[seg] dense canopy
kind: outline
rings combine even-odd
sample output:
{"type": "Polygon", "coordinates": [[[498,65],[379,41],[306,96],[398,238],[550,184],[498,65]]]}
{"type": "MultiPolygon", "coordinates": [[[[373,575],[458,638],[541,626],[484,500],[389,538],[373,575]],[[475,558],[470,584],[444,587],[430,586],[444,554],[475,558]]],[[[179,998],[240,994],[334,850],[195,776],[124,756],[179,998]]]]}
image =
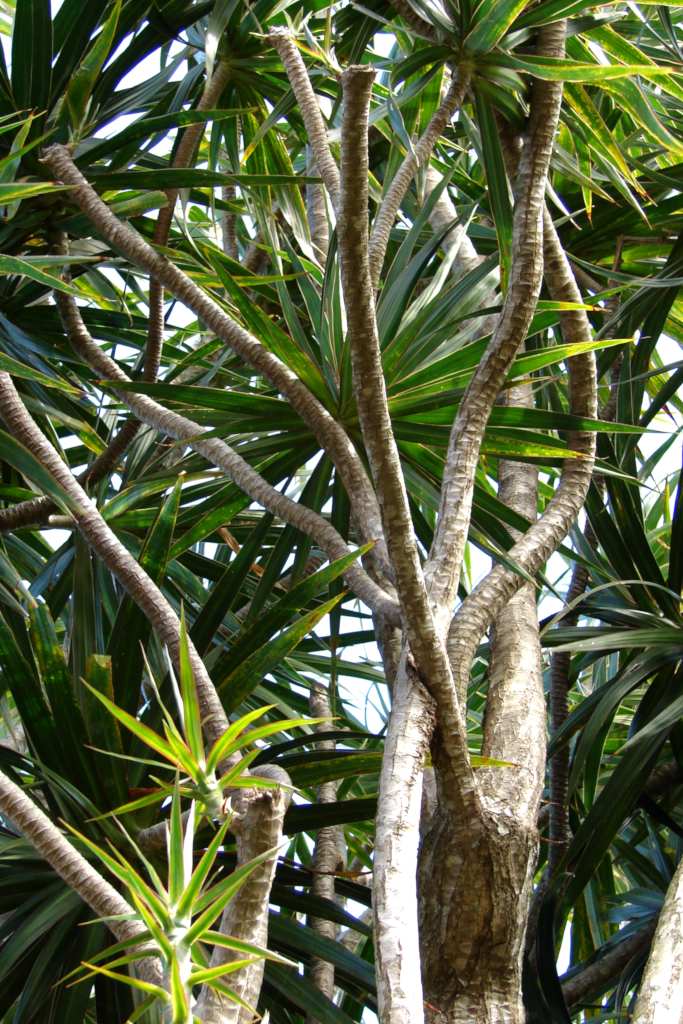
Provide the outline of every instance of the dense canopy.
{"type": "Polygon", "coordinates": [[[369,0],[362,2],[196,0],[15,0],[0,9],[0,501],[0,1024],[114,1024],[133,1019],[217,1022],[252,1019],[225,995],[231,988],[277,1024],[418,1021],[415,1008],[433,1024],[604,1021],[673,1022],[674,1002],[658,1004],[658,965],[674,990],[683,968],[683,940],[666,923],[683,912],[683,693],[681,401],[683,322],[683,61],[680,5],[576,0],[369,0]],[[511,899],[495,866],[499,839],[521,866],[511,899]],[[519,1005],[490,994],[508,968],[519,1005]],[[251,885],[261,917],[236,921],[251,885]]]}

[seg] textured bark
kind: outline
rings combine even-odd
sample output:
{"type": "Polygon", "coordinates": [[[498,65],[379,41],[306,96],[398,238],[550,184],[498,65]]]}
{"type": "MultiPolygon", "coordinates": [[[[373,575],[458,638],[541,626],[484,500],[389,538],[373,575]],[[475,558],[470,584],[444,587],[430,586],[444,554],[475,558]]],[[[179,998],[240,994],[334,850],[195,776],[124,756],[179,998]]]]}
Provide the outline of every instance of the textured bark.
{"type": "MultiPolygon", "coordinates": [[[[293,501],[274,488],[225,442],[216,438],[202,439],[201,435],[207,431],[194,421],[168,410],[148,397],[130,392],[120,391],[117,395],[141,421],[170,436],[183,441],[214,465],[221,469],[252,499],[312,537],[333,559],[348,553],[350,549],[330,523],[313,511],[293,501]]],[[[71,343],[90,366],[113,381],[126,382],[130,380],[117,364],[94,343],[82,320],[78,307],[70,296],[60,292],[56,298],[71,343]]],[[[357,594],[372,608],[376,607],[396,622],[399,614],[392,599],[358,566],[354,565],[346,574],[346,579],[357,594]]]]}
{"type": "MultiPolygon", "coordinates": [[[[324,190],[320,185],[308,183],[305,190],[307,214],[312,246],[317,260],[322,267],[326,266],[329,244],[329,230],[327,210],[324,190]]],[[[310,146],[307,146],[307,174],[314,174],[314,157],[310,146]]]]}
{"type": "MultiPolygon", "coordinates": [[[[429,1021],[475,1020],[495,1024],[522,1024],[525,1019],[521,988],[524,929],[519,925],[527,919],[537,852],[537,816],[545,777],[546,719],[535,588],[526,583],[498,614],[491,640],[491,659],[482,751],[485,756],[513,763],[513,768],[479,768],[476,778],[484,820],[464,820],[448,804],[448,797],[437,788],[437,802],[420,861],[420,914],[423,973],[429,1021]],[[438,958],[429,951],[440,950],[438,958]]],[[[537,510],[537,471],[533,465],[502,460],[499,469],[499,498],[515,511],[533,521],[537,510]]],[[[530,385],[519,385],[506,392],[506,403],[517,408],[533,404],[530,385]]]]}
{"type": "MultiPolygon", "coordinates": [[[[164,293],[163,284],[156,277],[151,276],[149,288],[149,317],[148,338],[145,359],[145,379],[154,380],[158,371],[163,345],[164,319],[164,293]]],[[[187,127],[182,134],[171,167],[182,168],[190,166],[193,161],[205,128],[204,122],[198,122],[187,127]]],[[[217,103],[230,75],[229,65],[221,62],[215,68],[212,75],[207,79],[196,109],[202,111],[210,109],[217,103]]],[[[155,226],[152,244],[164,247],[167,243],[179,192],[177,189],[166,190],[167,204],[159,212],[155,226]]]]}
{"type": "Polygon", "coordinates": [[[391,6],[412,29],[419,35],[437,44],[440,42],[439,36],[431,24],[418,15],[407,0],[391,0],[391,6]]]}
{"type": "Polygon", "coordinates": [[[417,171],[428,162],[438,139],[457,110],[461,107],[469,85],[470,73],[462,70],[452,81],[444,98],[435,112],[423,134],[414,147],[414,151],[407,154],[386,192],[374,221],[369,244],[369,257],[371,278],[374,288],[378,285],[392,228],[402,201],[417,171]]]}
{"type": "Polygon", "coordinates": [[[638,997],[631,1024],[683,1024],[683,860],[681,860],[670,884],[659,918],[647,964],[640,984],[638,997]]]}
{"type": "MultiPolygon", "coordinates": [[[[167,645],[174,664],[179,665],[180,621],[161,592],[116,537],[61,459],[42,434],[26,410],[8,374],[1,372],[0,377],[0,416],[16,439],[23,443],[50,473],[69,497],[71,513],[84,537],[150,621],[161,643],[167,645]]],[[[205,730],[210,741],[218,738],[228,726],[227,718],[209,675],[192,643],[188,640],[190,657],[205,730]]]]}
{"type": "MultiPolygon", "coordinates": [[[[316,897],[335,901],[335,875],[343,866],[340,850],[340,828],[333,826],[320,828],[316,836],[312,865],[313,875],[311,893],[316,897]]],[[[333,963],[314,957],[310,969],[310,977],[317,989],[329,999],[333,997],[335,973],[333,963]]],[[[331,708],[328,691],[325,687],[314,683],[311,688],[309,707],[312,716],[318,718],[331,716],[331,708]]],[[[321,918],[311,917],[308,924],[316,934],[328,939],[336,939],[336,923],[321,918]]],[[[334,803],[337,796],[337,782],[331,781],[323,783],[318,787],[317,800],[320,804],[334,803]]],[[[333,750],[335,746],[334,740],[323,740],[316,745],[318,750],[333,750]]],[[[328,728],[330,723],[321,723],[313,728],[318,731],[328,728]]],[[[316,1024],[317,1017],[308,1014],[307,1019],[308,1024],[316,1024]]]]}
{"type": "Polygon", "coordinates": [[[276,28],[270,32],[268,39],[278,51],[301,112],[306,130],[308,143],[311,147],[316,165],[330,196],[333,207],[337,208],[339,202],[340,180],[339,171],[330,150],[326,127],[303,60],[295,43],[287,29],[276,28]]]}
{"type": "Polygon", "coordinates": [[[77,169],[65,147],[54,145],[44,151],[43,160],[58,178],[72,187],[70,195],[112,247],[120,250],[134,264],[143,268],[159,280],[167,290],[186,305],[222,340],[280,391],[310,428],[335,465],[346,488],[354,515],[364,540],[375,540],[378,559],[382,556],[382,527],[376,497],[359,456],[344,429],[290,369],[254,337],[228,316],[180,270],[150,247],[135,231],[115,217],[77,169]]]}
{"type": "MultiPolygon", "coordinates": [[[[476,468],[484,430],[490,411],[531,322],[540,290],[543,266],[543,209],[548,167],[561,104],[562,84],[536,81],[533,88],[528,141],[522,154],[517,179],[517,198],[513,215],[512,264],[509,285],[498,324],[485,354],[470,383],[451,431],[445,465],[437,527],[426,571],[434,601],[448,607],[453,607],[469,525],[476,468]]],[[[564,51],[565,25],[560,22],[539,29],[538,53],[560,57],[564,51]]]]}
{"type": "MultiPolygon", "coordinates": [[[[595,435],[591,432],[572,432],[568,444],[580,457],[565,460],[558,488],[541,516],[513,546],[509,552],[510,557],[530,575],[534,575],[563,540],[583,505],[592,475],[595,452],[595,435]]],[[[456,672],[456,684],[462,694],[467,682],[467,674],[479,640],[505,603],[523,585],[523,577],[499,564],[467,597],[452,622],[448,640],[449,653],[456,672]]],[[[564,301],[581,302],[581,297],[567,259],[560,244],[547,211],[544,215],[545,251],[545,272],[552,298],[564,301]]],[[[570,411],[575,415],[593,418],[597,415],[597,382],[593,353],[587,353],[568,360],[570,390],[570,411]]],[[[590,325],[583,310],[561,313],[561,325],[565,341],[588,341],[591,337],[590,325]]]]}
{"type": "MultiPolygon", "coordinates": [[[[548,873],[552,878],[568,848],[571,835],[569,820],[568,787],[570,750],[568,745],[563,745],[550,760],[550,783],[548,873]]],[[[551,659],[549,705],[552,732],[556,734],[568,717],[569,711],[568,699],[571,656],[570,652],[560,651],[553,654],[551,659]]],[[[570,584],[565,598],[566,604],[570,605],[584,593],[588,579],[588,570],[578,562],[573,569],[570,584]]],[[[574,608],[561,619],[564,627],[576,626],[579,616],[578,608],[574,608]]]]}
{"type": "Polygon", "coordinates": [[[373,905],[375,924],[375,950],[380,1020],[385,1024],[419,1024],[424,1018],[418,930],[418,909],[416,883],[422,792],[423,770],[435,721],[434,704],[409,666],[404,653],[393,687],[391,714],[383,754],[374,853],[373,905]]]}
{"type": "MultiPolygon", "coordinates": [[[[514,762],[514,768],[482,769],[476,773],[476,800],[462,807],[449,758],[450,734],[441,721],[432,746],[438,800],[420,852],[419,889],[423,975],[428,1019],[439,1024],[516,1024],[525,1020],[521,994],[521,962],[537,845],[536,823],[545,763],[545,718],[534,591],[515,573],[502,574],[498,565],[463,605],[450,630],[449,651],[459,698],[465,707],[471,663],[481,634],[496,617],[483,753],[514,762]],[[478,601],[478,591],[490,601],[478,601]]],[[[464,398],[450,437],[437,530],[427,570],[432,598],[449,608],[455,595],[469,522],[474,478],[484,426],[536,307],[543,269],[543,220],[545,183],[561,99],[561,86],[535,83],[529,129],[516,184],[511,277],[503,308],[487,351],[464,398]]],[[[543,562],[573,520],[576,510],[560,486],[553,508],[511,549],[514,559],[518,548],[543,562]]],[[[531,520],[536,517],[535,474],[529,467],[502,465],[500,472],[501,493],[531,520]]],[[[539,51],[558,57],[563,51],[565,26],[557,23],[539,31],[539,51]]],[[[530,400],[522,391],[516,400],[530,400]]]]}
{"type": "MultiPolygon", "coordinates": [[[[239,257],[237,242],[236,225],[236,217],[234,213],[226,210],[222,212],[221,221],[221,227],[223,250],[227,256],[235,260],[239,257]]],[[[221,192],[221,197],[224,202],[229,202],[235,199],[236,191],[234,184],[227,184],[222,187],[221,192]]]]}
{"type": "Polygon", "coordinates": [[[449,663],[428,596],[417,547],[399,455],[391,424],[375,315],[374,292],[371,282],[368,243],[368,114],[374,71],[366,66],[349,67],[342,75],[344,99],[342,130],[342,167],[338,230],[342,283],[352,364],[354,390],[362,433],[379,502],[384,532],[408,640],[423,681],[435,698],[453,736],[454,755],[463,768],[466,764],[466,739],[464,726],[455,703],[449,663]]]}
{"type": "MultiPolygon", "coordinates": [[[[277,862],[277,848],[281,842],[284,816],[289,800],[288,792],[281,787],[270,790],[238,790],[232,799],[234,816],[231,828],[236,833],[237,867],[268,851],[274,852],[254,870],[224,912],[221,921],[220,932],[266,948],[268,937],[268,911],[270,892],[277,862]]],[[[202,992],[195,1013],[203,1024],[249,1024],[253,1018],[252,1013],[205,986],[202,992]]],[[[260,960],[229,975],[226,980],[231,989],[250,1006],[256,1007],[262,983],[264,961],[260,960]]],[[[242,954],[216,946],[211,957],[211,967],[242,958],[242,954]]],[[[289,779],[285,772],[275,766],[265,766],[258,775],[288,784],[289,779]]]]}
{"type": "MultiPolygon", "coordinates": [[[[98,917],[108,918],[107,925],[117,940],[122,941],[134,938],[146,930],[135,918],[135,911],[110,883],[105,880],[62,834],[38,806],[13,782],[0,772],[0,812],[16,825],[18,829],[56,873],[76,892],[98,917]]],[[[136,969],[141,977],[157,986],[162,984],[161,966],[158,961],[150,957],[140,961],[136,969]]]]}

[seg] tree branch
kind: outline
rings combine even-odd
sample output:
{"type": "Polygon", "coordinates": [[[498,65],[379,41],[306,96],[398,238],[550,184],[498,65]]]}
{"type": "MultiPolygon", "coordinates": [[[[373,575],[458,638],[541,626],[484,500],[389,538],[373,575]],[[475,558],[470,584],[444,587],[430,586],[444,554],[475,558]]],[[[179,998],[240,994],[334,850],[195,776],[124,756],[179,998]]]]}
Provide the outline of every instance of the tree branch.
{"type": "MultiPolygon", "coordinates": [[[[206,430],[194,421],[168,410],[150,398],[130,392],[114,390],[117,395],[141,421],[174,438],[183,441],[214,465],[221,469],[251,498],[290,524],[313,538],[332,560],[348,554],[351,550],[331,524],[315,512],[295,502],[275,489],[225,442],[217,438],[201,439],[206,430]]],[[[86,328],[75,300],[64,293],[56,293],[55,297],[71,343],[88,364],[105,377],[118,382],[129,382],[127,375],[95,343],[86,328]]],[[[396,605],[359,565],[353,565],[344,576],[356,594],[372,608],[377,608],[395,621],[399,618],[396,605]]]]}
{"type": "MultiPolygon", "coordinates": [[[[595,453],[595,433],[582,431],[571,433],[569,440],[570,447],[580,455],[564,462],[559,485],[541,517],[508,552],[510,558],[530,575],[534,575],[563,540],[583,505],[591,479],[595,453]]],[[[453,666],[470,665],[480,638],[506,601],[524,584],[523,576],[499,564],[467,597],[452,622],[448,640],[449,655],[453,666]]],[[[549,215],[544,211],[544,224],[545,271],[550,293],[554,300],[581,303],[581,296],[549,215]]],[[[597,382],[593,353],[586,353],[568,360],[570,383],[570,411],[577,416],[593,418],[597,415],[597,382]]],[[[563,336],[568,343],[591,340],[590,324],[584,310],[572,310],[560,313],[563,336]]],[[[462,673],[456,684],[461,693],[468,683],[462,673]]]]}
{"type": "Polygon", "coordinates": [[[413,152],[408,152],[392,181],[384,197],[374,221],[369,244],[369,257],[372,286],[377,289],[392,228],[402,201],[416,172],[428,162],[436,143],[457,110],[461,107],[468,88],[471,75],[469,71],[459,69],[452,80],[445,97],[441,102],[420,139],[416,144],[413,152]]]}
{"type": "MultiPolygon", "coordinates": [[[[111,530],[66,466],[41,432],[25,408],[8,373],[0,372],[0,415],[15,438],[23,444],[50,473],[70,500],[72,514],[87,541],[150,621],[162,644],[167,645],[175,666],[179,664],[180,621],[161,592],[111,530]]],[[[227,717],[203,662],[193,645],[188,640],[191,663],[201,709],[204,729],[211,742],[217,739],[228,726],[227,717]]]]}
{"type": "MultiPolygon", "coordinates": [[[[499,322],[486,352],[466,392],[451,432],[445,465],[437,527],[426,573],[435,601],[447,607],[453,607],[470,519],[474,481],[483,432],[492,407],[531,322],[541,285],[543,264],[542,252],[544,195],[555,130],[558,122],[562,92],[562,84],[536,81],[533,88],[528,142],[522,155],[518,177],[518,195],[514,211],[510,281],[499,322]]],[[[557,56],[564,52],[565,23],[558,22],[539,29],[538,53],[557,56]]]]}
{"type": "Polygon", "coordinates": [[[410,5],[409,0],[391,0],[391,5],[404,21],[419,35],[431,41],[432,43],[439,44],[441,41],[434,27],[428,22],[420,17],[413,9],[410,5]]]}
{"type": "Polygon", "coordinates": [[[315,163],[326,187],[335,210],[339,206],[340,186],[340,177],[338,168],[330,149],[326,127],[303,60],[289,31],[283,28],[273,28],[267,37],[279,54],[302,115],[309,143],[311,147],[315,163]]]}
{"type": "Polygon", "coordinates": [[[160,281],[167,290],[186,305],[219,337],[284,395],[314,434],[331,459],[344,483],[363,541],[375,540],[378,559],[381,563],[383,548],[381,519],[375,495],[359,456],[343,428],[294,373],[254,337],[229,317],[181,271],[168,260],[156,252],[131,228],[117,219],[78,170],[65,147],[54,145],[45,150],[43,160],[64,183],[74,186],[70,195],[112,247],[117,248],[133,263],[143,268],[160,281]]]}
{"type": "Polygon", "coordinates": [[[368,113],[374,71],[366,66],[352,66],[342,74],[343,96],[341,194],[337,228],[338,232],[342,284],[352,365],[353,384],[361,428],[380,505],[385,536],[408,640],[427,687],[437,701],[444,723],[459,749],[456,757],[468,764],[465,730],[455,699],[450,669],[425,586],[399,455],[390,418],[375,316],[374,293],[370,276],[368,249],[368,154],[367,137],[368,113]]]}
{"type": "MultiPolygon", "coordinates": [[[[153,381],[158,373],[163,345],[164,319],[164,292],[162,283],[155,277],[151,277],[149,288],[149,321],[147,346],[145,356],[144,379],[153,381]]],[[[174,168],[185,168],[191,165],[205,129],[205,122],[198,122],[188,126],[182,134],[171,165],[174,168]]],[[[220,62],[216,66],[211,76],[206,78],[204,89],[196,107],[197,111],[209,110],[216,105],[230,76],[230,69],[228,63],[220,62]]],[[[167,204],[159,211],[153,235],[153,245],[163,246],[167,244],[179,191],[178,189],[166,189],[167,204]]]]}
{"type": "MultiPolygon", "coordinates": [[[[632,959],[645,951],[651,943],[656,926],[654,922],[641,928],[635,933],[623,939],[607,951],[600,954],[600,951],[576,972],[560,979],[563,995],[570,1013],[574,1013],[591,998],[599,998],[604,992],[618,983],[619,975],[632,959]]],[[[647,1024],[655,1024],[656,1018],[650,1017],[647,1024]]]]}
{"type": "MultiPolygon", "coordinates": [[[[107,918],[107,926],[120,942],[145,934],[146,930],[136,918],[135,911],[118,892],[76,849],[33,801],[14,783],[0,771],[0,811],[10,819],[41,856],[64,881],[99,917],[107,918]]],[[[157,985],[162,985],[162,972],[158,960],[149,957],[139,962],[136,969],[145,980],[157,985]]]]}
{"type": "MultiPolygon", "coordinates": [[[[344,866],[340,853],[341,830],[339,826],[327,826],[319,829],[316,836],[312,860],[313,875],[310,893],[317,898],[335,901],[335,873],[344,866]]],[[[319,991],[329,999],[333,999],[334,991],[335,971],[334,964],[319,958],[314,958],[310,968],[311,981],[319,991]]],[[[332,718],[330,689],[333,684],[333,677],[328,685],[312,682],[309,700],[309,711],[314,718],[332,718]]],[[[335,940],[337,929],[335,923],[323,918],[311,916],[308,921],[312,931],[325,938],[335,940]]],[[[337,782],[329,781],[320,784],[317,791],[317,803],[322,804],[333,804],[337,798],[337,782]]],[[[335,750],[335,740],[322,740],[316,744],[318,750],[335,750]]],[[[328,726],[324,721],[313,726],[314,732],[324,731],[328,726]]],[[[309,1013],[306,1024],[317,1024],[316,1018],[309,1013]]]]}

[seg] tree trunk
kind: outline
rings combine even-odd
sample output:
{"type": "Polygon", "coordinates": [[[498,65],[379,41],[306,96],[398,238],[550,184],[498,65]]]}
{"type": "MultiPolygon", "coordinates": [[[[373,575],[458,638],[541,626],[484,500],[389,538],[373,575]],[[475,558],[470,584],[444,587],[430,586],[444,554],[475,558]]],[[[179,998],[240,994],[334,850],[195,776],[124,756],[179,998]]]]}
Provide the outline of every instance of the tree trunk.
{"type": "MultiPolygon", "coordinates": [[[[434,1024],[524,1024],[525,1014],[521,992],[522,964],[525,932],[538,846],[537,819],[543,785],[546,743],[546,719],[536,601],[533,585],[525,584],[498,615],[491,639],[491,656],[482,754],[510,765],[479,768],[475,774],[480,804],[478,813],[454,806],[440,736],[433,749],[438,801],[420,853],[419,884],[420,931],[426,1019],[434,1024]]],[[[537,513],[537,471],[533,465],[503,460],[499,468],[499,498],[533,523],[537,513]]],[[[514,407],[531,406],[533,399],[529,384],[509,388],[505,402],[514,407]]]]}

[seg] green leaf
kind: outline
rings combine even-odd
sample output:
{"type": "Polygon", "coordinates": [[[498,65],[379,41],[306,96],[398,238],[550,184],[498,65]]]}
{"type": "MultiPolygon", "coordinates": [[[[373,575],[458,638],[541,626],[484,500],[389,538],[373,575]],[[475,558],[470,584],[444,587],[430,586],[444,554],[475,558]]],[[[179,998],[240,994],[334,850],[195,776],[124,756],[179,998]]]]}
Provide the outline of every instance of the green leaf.
{"type": "Polygon", "coordinates": [[[526,7],[526,0],[482,0],[477,6],[467,35],[464,42],[465,49],[471,53],[483,53],[492,49],[503,37],[519,15],[526,7]]]}
{"type": "MultiPolygon", "coordinates": [[[[143,664],[142,649],[151,635],[151,627],[146,617],[141,615],[133,599],[126,594],[122,597],[111,632],[108,649],[112,658],[116,701],[125,710],[133,712],[138,709],[143,664]]],[[[181,497],[184,478],[182,473],[162,504],[154,521],[147,534],[138,558],[140,566],[154,583],[161,586],[168,563],[181,497]]]]}
{"type": "Polygon", "coordinates": [[[179,673],[183,712],[184,734],[190,749],[197,763],[201,766],[205,764],[205,756],[201,723],[201,715],[190,657],[184,609],[181,609],[181,617],[179,655],[179,673]]]}
{"type": "Polygon", "coordinates": [[[194,909],[199,915],[185,934],[185,942],[190,945],[197,941],[201,941],[204,935],[221,913],[227,904],[239,890],[246,880],[260,864],[274,856],[276,850],[267,850],[232,872],[230,876],[212,887],[195,900],[194,909]]]}
{"type": "Polygon", "coordinates": [[[33,108],[42,113],[47,109],[51,86],[52,40],[52,24],[49,0],[16,0],[12,40],[12,88],[18,109],[33,108]]]}
{"type": "Polygon", "coordinates": [[[46,604],[38,603],[29,608],[29,631],[32,649],[44,691],[50,704],[62,750],[63,765],[69,767],[69,776],[78,782],[83,791],[97,799],[99,786],[90,756],[85,747],[87,736],[81,710],[76,701],[67,664],[62,647],[58,641],[54,622],[46,604]]]}
{"type": "Polygon", "coordinates": [[[115,0],[110,14],[68,85],[64,101],[73,128],[78,130],[84,118],[92,91],[98,76],[111,51],[121,9],[121,0],[115,0]]]}
{"type": "MultiPolygon", "coordinates": [[[[51,290],[55,289],[77,297],[80,295],[79,291],[71,285],[62,280],[59,275],[48,273],[40,269],[39,263],[44,262],[39,259],[35,260],[31,257],[25,258],[3,254],[0,257],[0,276],[15,275],[22,276],[46,286],[51,290]]],[[[8,196],[17,191],[14,186],[8,192],[8,196]]]]}
{"type": "Polygon", "coordinates": [[[182,980],[177,956],[174,955],[171,960],[171,979],[170,990],[172,1014],[172,1024],[187,1024],[191,1020],[189,999],[188,994],[182,980]]]}
{"type": "Polygon", "coordinates": [[[55,480],[49,472],[33,454],[12,436],[0,430],[0,443],[2,447],[3,459],[36,485],[39,492],[48,497],[67,515],[72,511],[77,512],[78,507],[74,501],[55,480]]]}
{"type": "Polygon", "coordinates": [[[120,708],[102,693],[97,691],[84,680],[84,684],[112,715],[143,743],[167,759],[171,764],[176,765],[176,757],[171,745],[142,722],[120,708]]]}
{"type": "Polygon", "coordinates": [[[313,611],[306,614],[260,650],[256,651],[235,668],[219,678],[217,686],[227,712],[239,705],[246,695],[253,691],[267,673],[298,645],[301,639],[314,629],[315,625],[343,599],[344,593],[332,598],[313,611]]]}
{"type": "MultiPolygon", "coordinates": [[[[190,914],[214,864],[218,851],[223,843],[231,821],[227,817],[220,826],[207,848],[202,855],[189,881],[177,903],[177,914],[180,918],[190,914]]],[[[204,941],[210,941],[206,936],[204,941]]]]}
{"type": "Polygon", "coordinates": [[[527,56],[523,59],[511,55],[497,53],[494,59],[505,67],[524,72],[542,80],[603,85],[618,79],[629,79],[638,75],[658,81],[673,73],[675,68],[648,65],[602,64],[592,64],[560,58],[527,56]]]}
{"type": "Polygon", "coordinates": [[[79,390],[68,383],[55,376],[49,376],[5,354],[0,351],[0,370],[9,373],[14,377],[30,380],[43,386],[57,389],[73,395],[80,394],[79,390]]]}
{"type": "Polygon", "coordinates": [[[512,208],[509,189],[498,129],[495,120],[491,103],[475,87],[475,101],[477,113],[477,121],[481,138],[482,159],[486,173],[491,208],[499,247],[501,266],[501,284],[505,292],[509,278],[512,254],[512,208]]]}

